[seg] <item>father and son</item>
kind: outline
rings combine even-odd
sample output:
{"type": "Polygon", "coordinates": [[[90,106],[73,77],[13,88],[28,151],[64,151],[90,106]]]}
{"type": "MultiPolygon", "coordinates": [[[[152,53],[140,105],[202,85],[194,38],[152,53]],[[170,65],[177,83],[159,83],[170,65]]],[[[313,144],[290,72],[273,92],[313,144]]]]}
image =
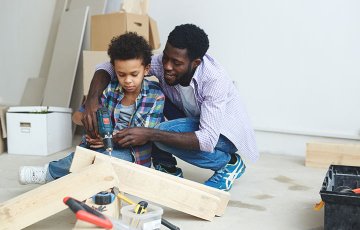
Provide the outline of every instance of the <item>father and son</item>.
{"type": "MultiPolygon", "coordinates": [[[[105,106],[110,112],[114,129],[113,136],[114,148],[111,156],[148,167],[152,164],[154,169],[183,178],[182,170],[177,165],[176,157],[192,165],[215,172],[204,184],[228,192],[235,181],[244,173],[246,167],[241,155],[254,162],[259,158],[253,129],[239,94],[233,82],[221,65],[207,53],[209,46],[209,39],[204,30],[193,24],[184,24],[175,27],[170,33],[162,54],[154,55],[148,43],[143,37],[131,32],[113,38],[108,49],[110,61],[97,66],[86,101],[80,108],[81,119],[75,122],[83,125],[87,133],[82,139],[80,146],[107,154],[97,130],[96,110],[105,106]],[[145,76],[155,76],[159,82],[147,80],[145,76]]],[[[43,184],[68,174],[74,152],[57,161],[53,161],[42,167],[24,166],[19,169],[19,183],[24,184],[34,183],[43,184]]]]}

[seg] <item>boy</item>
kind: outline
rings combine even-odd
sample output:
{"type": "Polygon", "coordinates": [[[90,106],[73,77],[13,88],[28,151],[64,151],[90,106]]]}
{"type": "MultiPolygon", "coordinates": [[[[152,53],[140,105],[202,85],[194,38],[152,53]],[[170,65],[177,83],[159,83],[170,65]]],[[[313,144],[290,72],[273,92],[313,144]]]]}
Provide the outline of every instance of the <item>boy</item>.
{"type": "MultiPolygon", "coordinates": [[[[145,39],[135,33],[130,32],[118,37],[113,38],[109,46],[108,53],[115,74],[117,78],[110,82],[104,91],[99,106],[105,107],[110,111],[113,125],[114,125],[114,135],[121,130],[130,127],[145,127],[152,128],[159,124],[163,117],[164,96],[159,86],[155,83],[144,79],[144,77],[149,71],[151,59],[151,48],[145,39]]],[[[60,160],[51,162],[43,167],[24,166],[19,169],[19,182],[22,184],[33,184],[31,183],[43,184],[68,174],[70,168],[74,153],[60,160]]],[[[112,156],[149,167],[151,166],[151,142],[147,142],[143,144],[124,148],[117,144],[118,139],[114,138],[114,148],[112,152],[112,156]]],[[[107,154],[100,137],[91,138],[87,134],[79,145],[102,153],[107,154]]]]}

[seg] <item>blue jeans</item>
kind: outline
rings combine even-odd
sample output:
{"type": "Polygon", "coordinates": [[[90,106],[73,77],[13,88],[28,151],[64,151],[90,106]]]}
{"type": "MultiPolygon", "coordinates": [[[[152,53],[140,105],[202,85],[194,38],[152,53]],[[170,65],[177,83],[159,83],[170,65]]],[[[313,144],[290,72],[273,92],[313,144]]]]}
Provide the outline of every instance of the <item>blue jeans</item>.
{"type": "MultiPolygon", "coordinates": [[[[218,142],[213,152],[207,152],[198,150],[192,150],[182,149],[166,145],[159,142],[155,142],[155,147],[152,152],[153,164],[161,164],[165,166],[171,167],[177,165],[176,158],[171,155],[173,155],[191,164],[202,168],[209,169],[216,171],[222,168],[229,162],[231,158],[230,154],[234,154],[238,150],[234,145],[229,139],[222,135],[220,135],[218,142]]],[[[163,122],[155,127],[161,130],[172,132],[193,132],[199,129],[199,118],[181,118],[177,119],[163,122]]]]}
{"type": "MultiPolygon", "coordinates": [[[[67,156],[59,160],[50,162],[49,165],[46,177],[46,181],[48,182],[66,175],[69,174],[69,170],[73,159],[74,153],[74,151],[67,156]]],[[[130,150],[126,148],[122,149],[117,149],[117,148],[112,151],[112,157],[114,157],[131,162],[134,162],[133,156],[130,150]]],[[[103,148],[95,149],[87,148],[89,147],[85,144],[81,144],[80,146],[86,148],[108,155],[107,151],[103,148]]]]}

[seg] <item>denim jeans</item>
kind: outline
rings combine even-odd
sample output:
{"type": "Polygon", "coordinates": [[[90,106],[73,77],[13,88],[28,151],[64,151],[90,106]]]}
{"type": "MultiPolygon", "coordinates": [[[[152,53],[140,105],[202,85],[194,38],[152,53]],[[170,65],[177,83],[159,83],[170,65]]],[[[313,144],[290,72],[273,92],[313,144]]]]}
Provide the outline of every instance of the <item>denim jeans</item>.
{"type": "MultiPolygon", "coordinates": [[[[219,139],[215,148],[213,152],[207,152],[198,150],[192,150],[182,149],[170,146],[164,144],[159,142],[154,142],[155,146],[152,153],[153,164],[161,164],[169,167],[177,165],[176,159],[171,155],[173,155],[191,164],[202,168],[209,169],[216,171],[222,168],[229,162],[231,158],[230,154],[234,154],[238,150],[234,145],[229,139],[222,135],[220,135],[219,139]]],[[[180,118],[178,119],[163,122],[156,126],[156,128],[164,131],[175,132],[193,132],[199,129],[199,118],[180,118]]]]}
{"type": "MultiPolygon", "coordinates": [[[[74,153],[74,151],[67,156],[59,160],[50,162],[49,165],[46,177],[46,181],[48,182],[66,175],[69,174],[69,170],[73,159],[74,153]]],[[[114,157],[131,162],[134,162],[134,160],[130,150],[126,148],[120,149],[115,148],[112,152],[112,157],[114,157]]],[[[100,149],[92,149],[92,150],[108,155],[107,151],[103,148],[98,148],[100,149]]],[[[82,144],[79,146],[90,149],[86,144],[82,144]]]]}

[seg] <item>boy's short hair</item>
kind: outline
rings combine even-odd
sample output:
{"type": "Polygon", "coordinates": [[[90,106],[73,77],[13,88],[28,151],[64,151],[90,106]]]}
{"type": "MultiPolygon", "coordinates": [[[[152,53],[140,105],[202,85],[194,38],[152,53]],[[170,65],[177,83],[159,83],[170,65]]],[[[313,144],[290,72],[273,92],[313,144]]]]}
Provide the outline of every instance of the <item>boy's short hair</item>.
{"type": "Polygon", "coordinates": [[[209,47],[209,42],[208,35],[202,29],[195,25],[191,24],[181,24],[183,25],[176,26],[173,31],[170,32],[167,42],[171,44],[173,47],[181,49],[187,49],[187,53],[191,61],[199,57],[201,60],[206,53],[209,47]]]}
{"type": "Polygon", "coordinates": [[[108,52],[110,59],[111,64],[114,65],[114,61],[117,60],[142,59],[142,63],[145,67],[151,63],[152,50],[149,44],[143,37],[139,35],[135,32],[129,32],[118,36],[114,37],[111,41],[109,45],[108,52]]]}

